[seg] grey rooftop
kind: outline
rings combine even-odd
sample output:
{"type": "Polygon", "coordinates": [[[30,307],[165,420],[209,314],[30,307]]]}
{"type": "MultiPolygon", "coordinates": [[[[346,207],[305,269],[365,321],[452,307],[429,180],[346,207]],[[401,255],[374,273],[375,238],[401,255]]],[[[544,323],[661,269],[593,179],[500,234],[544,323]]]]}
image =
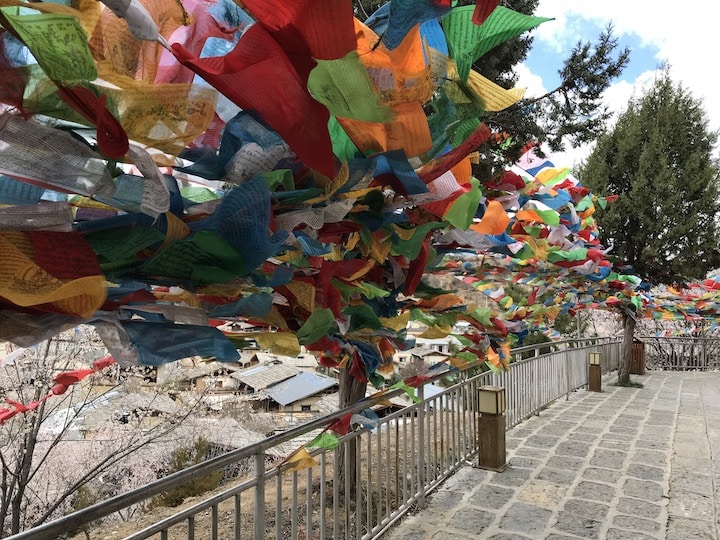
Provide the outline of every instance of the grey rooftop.
{"type": "Polygon", "coordinates": [[[631,380],[644,384],[643,388],[613,386],[616,375],[603,379],[602,393],[578,390],[507,432],[508,467],[503,473],[492,472],[469,465],[456,473],[428,498],[424,509],[395,525],[384,537],[389,540],[528,540],[567,540],[581,538],[617,540],[681,540],[718,539],[718,504],[720,500],[720,372],[646,372],[643,376],[633,375],[631,380]]]}

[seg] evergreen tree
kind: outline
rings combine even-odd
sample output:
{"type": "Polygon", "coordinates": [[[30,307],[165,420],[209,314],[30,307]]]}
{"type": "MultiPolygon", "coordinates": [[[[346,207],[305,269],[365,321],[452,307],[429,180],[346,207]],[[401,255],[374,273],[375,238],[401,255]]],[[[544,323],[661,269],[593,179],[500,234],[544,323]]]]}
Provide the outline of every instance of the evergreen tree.
{"type": "Polygon", "coordinates": [[[720,253],[717,248],[718,223],[716,217],[720,209],[718,188],[719,164],[713,153],[718,134],[710,131],[702,103],[681,86],[673,83],[667,66],[647,94],[631,102],[626,112],[620,116],[614,128],[599,139],[594,150],[580,168],[578,175],[583,184],[599,195],[619,195],[619,199],[597,215],[603,241],[614,248],[611,253],[622,264],[630,265],[638,275],[653,283],[672,283],[705,276],[707,271],[720,265],[720,253]]]}

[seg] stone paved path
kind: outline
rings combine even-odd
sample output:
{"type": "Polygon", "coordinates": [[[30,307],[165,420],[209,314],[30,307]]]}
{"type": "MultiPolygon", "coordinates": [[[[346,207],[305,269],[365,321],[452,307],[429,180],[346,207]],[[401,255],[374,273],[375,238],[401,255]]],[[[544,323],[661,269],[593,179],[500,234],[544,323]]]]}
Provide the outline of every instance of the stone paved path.
{"type": "Polygon", "coordinates": [[[645,388],[613,387],[615,376],[603,380],[603,392],[577,391],[507,432],[508,469],[499,474],[467,465],[429,497],[425,509],[399,523],[384,536],[389,540],[467,540],[472,539],[513,540],[539,539],[554,540],[585,538],[617,540],[665,539],[670,540],[719,539],[718,504],[720,493],[720,373],[678,373],[650,372],[642,376],[634,375],[631,380],[643,383],[645,388]]]}

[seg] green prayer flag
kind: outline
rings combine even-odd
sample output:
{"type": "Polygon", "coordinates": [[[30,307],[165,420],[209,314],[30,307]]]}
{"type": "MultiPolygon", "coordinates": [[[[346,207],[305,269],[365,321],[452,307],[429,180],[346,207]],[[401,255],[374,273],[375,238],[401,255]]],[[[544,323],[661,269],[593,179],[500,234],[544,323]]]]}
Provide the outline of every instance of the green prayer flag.
{"type": "Polygon", "coordinates": [[[380,103],[377,94],[374,90],[366,70],[359,58],[357,51],[352,51],[342,58],[334,60],[317,60],[317,65],[310,74],[308,81],[308,88],[315,99],[326,106],[331,115],[345,118],[378,123],[387,123],[393,118],[393,111],[388,107],[380,103]]]}
{"type": "Polygon", "coordinates": [[[98,77],[97,69],[87,42],[87,37],[76,17],[58,14],[16,15],[5,9],[3,13],[21,39],[30,50],[40,66],[52,80],[66,82],[91,81],[98,77]]]}
{"type": "Polygon", "coordinates": [[[288,169],[279,169],[272,171],[266,172],[261,175],[267,186],[270,191],[274,191],[278,186],[283,187],[285,191],[292,191],[295,187],[293,173],[288,169]]]}
{"type": "Polygon", "coordinates": [[[245,266],[243,259],[233,246],[216,233],[209,231],[199,231],[189,239],[175,240],[151,259],[141,269],[142,273],[190,280],[196,284],[206,284],[226,282],[242,274],[245,266]]]}
{"type": "Polygon", "coordinates": [[[361,304],[356,306],[350,306],[344,309],[342,313],[350,318],[350,322],[348,331],[350,332],[362,329],[376,330],[380,330],[383,326],[380,320],[369,305],[365,304],[361,304]]]}
{"type": "Polygon", "coordinates": [[[182,197],[187,200],[198,204],[219,199],[222,197],[208,188],[200,186],[186,186],[181,188],[180,192],[182,197]]]}
{"type": "Polygon", "coordinates": [[[325,431],[321,433],[311,441],[307,444],[306,448],[310,449],[315,448],[322,448],[328,450],[335,450],[339,445],[339,438],[333,433],[325,431]]]}
{"type": "Polygon", "coordinates": [[[587,259],[587,248],[577,248],[569,251],[563,250],[557,250],[548,252],[547,260],[550,262],[567,261],[582,261],[587,259]]]}
{"type": "Polygon", "coordinates": [[[446,227],[446,224],[437,222],[431,222],[413,227],[414,234],[407,240],[397,238],[391,252],[395,255],[402,255],[412,260],[418,257],[424,241],[428,233],[432,230],[446,227]]]}
{"type": "Polygon", "coordinates": [[[346,161],[362,156],[362,153],[352,141],[335,117],[331,116],[328,123],[328,129],[332,144],[333,152],[338,159],[342,161],[346,161]]]}
{"type": "Polygon", "coordinates": [[[475,5],[468,5],[454,8],[442,20],[442,24],[448,43],[451,58],[456,62],[461,80],[466,81],[473,63],[494,47],[507,40],[516,37],[546,21],[552,20],[552,18],[538,17],[523,14],[501,6],[496,7],[482,25],[473,24],[472,17],[475,5]]]}
{"type": "Polygon", "coordinates": [[[329,332],[335,322],[335,318],[331,310],[327,308],[314,310],[302,326],[296,333],[298,340],[301,345],[308,345],[316,342],[329,332]]]}
{"type": "Polygon", "coordinates": [[[551,209],[543,210],[535,208],[534,210],[540,217],[545,224],[551,226],[555,226],[559,225],[560,221],[560,216],[558,212],[551,209]]]}
{"type": "Polygon", "coordinates": [[[130,258],[142,250],[164,240],[165,236],[161,231],[147,227],[133,227],[131,228],[109,229],[88,234],[85,238],[96,253],[113,262],[119,262],[130,258]]]}
{"type": "Polygon", "coordinates": [[[482,194],[479,185],[479,181],[474,177],[470,179],[471,189],[462,195],[452,204],[443,217],[448,222],[455,227],[462,230],[468,229],[472,223],[478,208],[482,194]]]}
{"type": "Polygon", "coordinates": [[[389,387],[395,389],[402,389],[414,403],[419,403],[420,401],[419,397],[416,394],[416,389],[408,385],[405,382],[401,381],[389,387]]]}

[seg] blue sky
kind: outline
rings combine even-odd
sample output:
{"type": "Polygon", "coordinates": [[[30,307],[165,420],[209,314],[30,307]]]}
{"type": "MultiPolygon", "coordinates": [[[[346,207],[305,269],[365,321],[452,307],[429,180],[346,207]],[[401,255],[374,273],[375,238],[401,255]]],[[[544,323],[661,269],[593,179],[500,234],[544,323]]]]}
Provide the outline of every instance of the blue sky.
{"type": "MultiPolygon", "coordinates": [[[[550,89],[556,87],[559,82],[558,70],[562,68],[562,63],[578,40],[568,41],[560,52],[546,40],[536,39],[525,64],[533,73],[542,77],[545,88],[550,89]]],[[[633,84],[640,75],[655,68],[659,61],[657,57],[659,53],[659,48],[651,44],[643,44],[641,38],[636,34],[624,34],[620,39],[618,50],[627,47],[631,50],[630,63],[619,80],[633,84]]],[[[604,28],[591,21],[579,18],[576,23],[581,29],[583,41],[594,41],[604,28]]],[[[544,24],[553,24],[550,22],[544,24]]]]}
{"type": "MultiPolygon", "coordinates": [[[[541,0],[534,15],[553,18],[530,32],[534,39],[533,48],[524,64],[518,67],[519,86],[526,88],[526,97],[533,97],[557,86],[557,71],[562,67],[562,63],[578,40],[594,42],[601,31],[611,22],[614,28],[613,35],[620,40],[620,47],[627,46],[631,49],[630,63],[621,76],[606,93],[606,103],[617,115],[624,110],[632,96],[642,95],[654,79],[657,67],[664,61],[669,63],[671,76],[702,102],[708,118],[710,129],[720,130],[720,90],[715,88],[713,59],[718,39],[717,22],[720,18],[720,3],[704,3],[688,9],[668,0],[607,0],[592,2],[584,0],[541,0]]],[[[558,165],[571,166],[588,154],[592,147],[568,152],[553,160],[558,165]]]]}

